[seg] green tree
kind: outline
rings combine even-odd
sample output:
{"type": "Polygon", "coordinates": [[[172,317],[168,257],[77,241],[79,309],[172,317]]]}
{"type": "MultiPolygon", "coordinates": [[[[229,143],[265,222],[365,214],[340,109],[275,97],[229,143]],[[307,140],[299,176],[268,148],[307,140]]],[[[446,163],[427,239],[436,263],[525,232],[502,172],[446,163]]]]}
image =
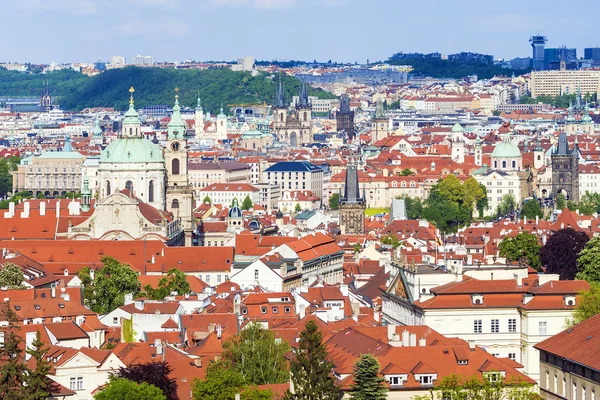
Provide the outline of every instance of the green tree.
{"type": "Polygon", "coordinates": [[[339,206],[339,202],[340,196],[339,198],[339,193],[333,193],[330,197],[328,202],[330,210],[338,210],[339,206]]]}
{"type": "Polygon", "coordinates": [[[362,248],[361,244],[357,242],[353,247],[353,252],[356,254],[360,253],[362,249],[362,248]]]}
{"type": "Polygon", "coordinates": [[[8,158],[0,158],[0,197],[8,196],[6,195],[12,191],[12,185],[13,181],[11,173],[12,171],[16,171],[18,165],[20,161],[20,158],[16,156],[12,156],[8,158]]]}
{"type": "Polygon", "coordinates": [[[166,400],[165,396],[160,389],[153,385],[145,383],[139,383],[123,378],[118,378],[112,377],[107,385],[100,391],[94,395],[94,400],[113,400],[117,399],[138,400],[166,400]]]}
{"type": "Polygon", "coordinates": [[[543,218],[543,212],[540,205],[538,201],[534,200],[529,200],[522,205],[521,211],[521,215],[529,219],[535,219],[536,217],[543,218]]]}
{"type": "Polygon", "coordinates": [[[295,211],[297,212],[301,212],[302,210],[302,208],[298,202],[295,207],[295,211]]]}
{"type": "Polygon", "coordinates": [[[159,280],[158,285],[156,289],[149,285],[144,286],[145,296],[155,300],[161,300],[175,292],[179,295],[184,295],[190,293],[190,286],[187,280],[187,276],[180,270],[176,268],[171,268],[164,277],[159,280]]]}
{"type": "Polygon", "coordinates": [[[83,294],[85,303],[91,310],[100,314],[106,314],[123,305],[125,294],[131,293],[134,297],[138,295],[141,285],[134,270],[127,264],[121,263],[113,257],[102,257],[103,267],[95,271],[94,280],[91,276],[91,269],[87,267],[78,272],[78,276],[81,280],[84,288],[83,294]]]}
{"type": "Polygon", "coordinates": [[[12,263],[6,263],[3,268],[0,272],[0,287],[11,289],[17,289],[24,288],[23,282],[24,280],[24,276],[20,267],[12,263]]]}
{"type": "Polygon", "coordinates": [[[421,218],[423,214],[423,205],[420,198],[413,198],[408,196],[404,198],[407,218],[411,220],[416,220],[421,218]]]}
{"type": "Polygon", "coordinates": [[[560,210],[564,210],[564,207],[565,209],[567,204],[566,201],[565,196],[561,193],[559,193],[556,195],[555,202],[556,209],[560,210]]]}
{"type": "Polygon", "coordinates": [[[242,375],[245,384],[252,384],[257,385],[283,383],[289,379],[289,374],[285,355],[290,349],[287,342],[277,341],[273,332],[265,329],[259,324],[251,323],[240,332],[227,341],[224,345],[223,359],[229,362],[235,371],[242,375]]]}
{"type": "Polygon", "coordinates": [[[577,260],[577,270],[576,279],[588,281],[590,283],[594,282],[596,283],[600,283],[600,268],[598,267],[600,264],[600,237],[594,237],[587,242],[579,254],[577,260]]]}
{"type": "Polygon", "coordinates": [[[351,393],[351,398],[354,400],[383,400],[387,399],[387,389],[384,378],[379,375],[380,364],[376,358],[370,354],[361,354],[360,358],[354,365],[353,379],[354,383],[351,393]]]}
{"type": "Polygon", "coordinates": [[[402,243],[398,238],[397,236],[392,234],[388,234],[381,239],[381,244],[390,248],[395,249],[396,249],[403,244],[402,243]]]}
{"type": "Polygon", "coordinates": [[[540,252],[541,248],[538,238],[536,235],[525,232],[521,232],[514,237],[515,238],[506,237],[502,240],[499,246],[500,252],[500,256],[505,258],[512,262],[517,261],[521,263],[524,263],[539,271],[541,270],[540,252]]]}
{"type": "Polygon", "coordinates": [[[244,210],[250,210],[254,206],[252,201],[248,194],[243,201],[242,204],[241,209],[244,210]]]}
{"type": "Polygon", "coordinates": [[[316,399],[325,400],[338,400],[340,397],[340,390],[336,385],[332,373],[333,364],[327,360],[327,352],[325,346],[322,342],[322,334],[319,330],[317,324],[313,321],[308,321],[304,329],[300,334],[300,338],[295,356],[290,363],[291,377],[294,389],[294,393],[287,391],[284,398],[288,400],[312,400],[316,399]]]}
{"type": "Polygon", "coordinates": [[[2,317],[1,320],[9,322],[6,326],[0,327],[0,331],[3,337],[3,346],[0,347],[0,399],[14,399],[18,400],[24,398],[23,385],[23,379],[25,367],[22,361],[22,340],[19,334],[20,329],[17,316],[11,308],[9,302],[5,302],[0,307],[2,317]]]}
{"type": "Polygon", "coordinates": [[[35,367],[33,368],[26,367],[27,373],[23,376],[25,385],[24,388],[26,394],[25,399],[30,400],[44,400],[49,397],[52,390],[52,380],[47,376],[51,368],[45,356],[46,352],[48,351],[48,347],[45,347],[44,343],[41,339],[40,331],[38,330],[35,338],[31,345],[32,347],[26,351],[35,362],[35,367]]]}
{"type": "Polygon", "coordinates": [[[212,202],[209,196],[207,195],[206,195],[203,200],[203,203],[208,204],[212,204],[212,202]]]}
{"type": "Polygon", "coordinates": [[[513,195],[509,193],[502,196],[502,198],[501,202],[498,207],[497,212],[498,216],[505,216],[510,213],[514,211],[516,208],[516,201],[514,195],[513,195]]]}
{"type": "Polygon", "coordinates": [[[569,325],[572,326],[584,321],[600,313],[600,283],[596,282],[591,282],[589,290],[579,293],[579,300],[571,321],[569,321],[569,325]]]}
{"type": "Polygon", "coordinates": [[[214,362],[210,362],[207,368],[204,380],[194,380],[192,387],[192,396],[194,400],[234,400],[236,394],[240,393],[243,400],[264,400],[271,399],[273,394],[268,390],[259,390],[255,387],[247,386],[241,373],[233,368],[227,361],[218,361],[214,362]]]}
{"type": "Polygon", "coordinates": [[[579,209],[581,213],[589,215],[600,212],[600,193],[591,193],[587,190],[584,195],[580,198],[579,209]]]}
{"type": "Polygon", "coordinates": [[[409,176],[413,174],[412,170],[408,168],[406,168],[402,170],[400,174],[402,176],[409,176]]]}

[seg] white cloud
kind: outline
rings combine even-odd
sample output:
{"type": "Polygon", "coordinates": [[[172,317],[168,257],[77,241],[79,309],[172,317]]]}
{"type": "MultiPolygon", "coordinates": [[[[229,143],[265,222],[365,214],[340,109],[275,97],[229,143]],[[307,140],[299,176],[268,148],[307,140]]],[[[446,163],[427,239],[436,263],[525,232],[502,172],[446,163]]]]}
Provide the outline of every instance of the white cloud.
{"type": "Polygon", "coordinates": [[[118,28],[119,32],[126,37],[141,37],[153,34],[163,35],[171,37],[177,37],[185,35],[189,31],[189,27],[186,23],[173,19],[165,19],[165,20],[153,22],[140,20],[132,20],[122,24],[118,28]]]}

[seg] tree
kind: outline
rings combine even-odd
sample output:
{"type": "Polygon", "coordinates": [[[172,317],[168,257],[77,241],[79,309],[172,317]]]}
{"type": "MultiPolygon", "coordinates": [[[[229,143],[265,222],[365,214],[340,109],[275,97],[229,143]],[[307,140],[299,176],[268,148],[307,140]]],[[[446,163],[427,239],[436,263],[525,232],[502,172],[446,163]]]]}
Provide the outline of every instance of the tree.
{"type": "Polygon", "coordinates": [[[591,283],[593,282],[600,283],[600,268],[597,267],[600,265],[600,237],[594,237],[586,243],[583,249],[579,254],[577,261],[577,267],[578,271],[576,275],[576,279],[585,280],[591,283]]]}
{"type": "Polygon", "coordinates": [[[556,209],[561,210],[563,210],[565,207],[566,209],[566,201],[565,197],[562,193],[558,193],[556,196],[555,203],[556,209]]]}
{"type": "Polygon", "coordinates": [[[116,378],[112,377],[103,389],[94,395],[94,400],[112,400],[116,399],[139,400],[165,400],[166,398],[158,387],[145,383],[139,383],[123,378],[116,378]]]}
{"type": "Polygon", "coordinates": [[[402,176],[409,176],[413,174],[412,170],[408,168],[406,168],[402,170],[400,174],[402,176]]]}
{"type": "Polygon", "coordinates": [[[414,400],[439,400],[443,399],[458,400],[542,400],[543,398],[536,393],[534,384],[526,382],[519,378],[508,379],[504,381],[500,380],[492,380],[485,372],[482,376],[473,376],[469,377],[458,375],[448,375],[441,379],[434,389],[431,390],[431,395],[414,397],[414,400]]]}
{"type": "Polygon", "coordinates": [[[297,212],[301,212],[302,210],[302,208],[298,202],[295,207],[295,211],[297,212]]]}
{"type": "Polygon", "coordinates": [[[600,283],[594,282],[590,284],[590,289],[579,294],[579,300],[577,306],[573,315],[573,319],[569,321],[569,325],[572,326],[584,321],[600,313],[600,283]]]}
{"type": "Polygon", "coordinates": [[[501,202],[498,207],[497,212],[497,213],[500,217],[505,216],[510,213],[514,211],[516,208],[516,201],[514,195],[513,195],[509,193],[502,196],[502,198],[501,202]]]}
{"type": "Polygon", "coordinates": [[[308,321],[304,329],[300,334],[300,339],[295,357],[290,363],[291,377],[294,389],[294,393],[287,391],[284,398],[288,400],[311,400],[315,399],[328,400],[338,400],[340,397],[340,392],[331,373],[332,372],[333,364],[327,360],[327,352],[325,346],[322,342],[322,334],[319,330],[317,324],[313,321],[308,321]]]}
{"type": "Polygon", "coordinates": [[[161,300],[175,292],[179,295],[189,294],[190,290],[190,286],[187,280],[187,276],[181,270],[174,268],[167,272],[167,275],[159,280],[158,285],[156,289],[149,285],[144,286],[145,296],[155,300],[161,300]]]}
{"type": "Polygon", "coordinates": [[[20,158],[16,156],[12,156],[8,158],[0,158],[0,198],[5,196],[12,191],[12,185],[13,181],[11,172],[16,170],[18,165],[20,161],[20,158]]]}
{"type": "Polygon", "coordinates": [[[328,202],[330,210],[338,210],[339,206],[339,193],[333,193],[330,197],[328,202]]]}
{"type": "Polygon", "coordinates": [[[420,198],[404,197],[405,206],[406,210],[407,218],[411,220],[415,220],[421,218],[423,214],[423,205],[420,198]]]}
{"type": "Polygon", "coordinates": [[[248,194],[243,201],[242,204],[241,209],[246,211],[251,209],[252,207],[253,209],[253,203],[248,194]]]}
{"type": "Polygon", "coordinates": [[[579,209],[581,213],[589,215],[600,212],[600,193],[591,193],[587,190],[584,195],[580,198],[579,209]]]}
{"type": "Polygon", "coordinates": [[[398,238],[396,235],[390,234],[386,236],[384,236],[381,240],[381,244],[390,248],[395,249],[396,249],[403,244],[402,243],[398,238]]]}
{"type": "Polygon", "coordinates": [[[192,388],[192,396],[194,400],[233,400],[236,394],[240,393],[243,400],[264,400],[271,399],[273,394],[268,390],[259,390],[255,387],[246,386],[243,375],[227,362],[223,361],[210,362],[206,371],[205,380],[194,380],[192,388]]]}
{"type": "Polygon", "coordinates": [[[357,243],[354,244],[353,248],[353,252],[356,254],[360,253],[362,249],[362,248],[361,244],[357,242],[357,243]]]}
{"type": "Polygon", "coordinates": [[[541,269],[540,252],[541,247],[537,236],[526,232],[521,232],[514,237],[515,238],[506,237],[502,240],[499,246],[500,252],[500,256],[505,258],[512,262],[517,261],[521,263],[525,263],[538,271],[541,269]]]}
{"type": "Polygon", "coordinates": [[[23,399],[23,376],[25,371],[25,367],[22,361],[22,340],[19,334],[20,326],[19,328],[17,316],[10,307],[10,302],[5,302],[1,307],[2,320],[9,324],[0,328],[4,341],[2,347],[0,347],[0,399],[23,399]]]}
{"type": "Polygon", "coordinates": [[[134,382],[148,384],[158,388],[164,395],[166,400],[178,400],[177,391],[178,386],[176,378],[169,378],[172,369],[168,363],[163,361],[164,362],[151,362],[131,365],[127,367],[121,367],[117,373],[118,377],[130,380],[134,382]]]}
{"type": "Polygon", "coordinates": [[[209,196],[207,195],[206,195],[203,200],[203,203],[206,204],[212,204],[212,202],[209,196]]]}
{"type": "Polygon", "coordinates": [[[83,291],[85,304],[95,312],[102,314],[107,314],[120,306],[124,305],[124,295],[130,293],[135,297],[139,293],[141,285],[134,270],[127,264],[121,263],[113,257],[102,257],[103,267],[96,271],[93,280],[92,278],[89,266],[79,271],[78,276],[81,280],[84,287],[83,291]]]}
{"type": "Polygon", "coordinates": [[[536,217],[543,218],[543,212],[540,205],[538,201],[534,200],[529,200],[522,205],[521,211],[521,215],[529,219],[535,219],[536,217]]]}
{"type": "Polygon", "coordinates": [[[290,379],[285,355],[289,350],[289,345],[285,342],[277,342],[273,332],[265,329],[259,324],[251,323],[239,333],[228,340],[224,345],[223,359],[229,362],[233,369],[243,377],[245,384],[249,384],[258,385],[282,383],[290,379]]]}
{"type": "Polygon", "coordinates": [[[379,375],[380,364],[376,358],[370,354],[362,354],[354,366],[353,378],[354,384],[352,388],[351,397],[354,400],[385,400],[387,397],[387,389],[384,378],[379,375]]]}
{"type": "Polygon", "coordinates": [[[24,288],[23,284],[24,276],[20,267],[12,263],[6,263],[3,268],[0,272],[0,287],[11,289],[19,289],[24,288]]]}
{"type": "Polygon", "coordinates": [[[47,376],[51,368],[48,361],[44,356],[48,350],[41,339],[40,331],[38,330],[35,338],[31,345],[33,347],[25,351],[27,352],[35,362],[35,368],[26,368],[27,372],[24,376],[25,390],[26,394],[25,398],[28,400],[44,400],[49,397],[52,390],[53,381],[47,376]]]}
{"type": "Polygon", "coordinates": [[[578,255],[590,239],[584,231],[576,231],[571,228],[566,228],[558,231],[549,237],[546,243],[541,249],[540,254],[540,258],[542,265],[546,267],[546,272],[549,273],[559,274],[561,280],[573,280],[577,273],[577,259],[578,255]]]}

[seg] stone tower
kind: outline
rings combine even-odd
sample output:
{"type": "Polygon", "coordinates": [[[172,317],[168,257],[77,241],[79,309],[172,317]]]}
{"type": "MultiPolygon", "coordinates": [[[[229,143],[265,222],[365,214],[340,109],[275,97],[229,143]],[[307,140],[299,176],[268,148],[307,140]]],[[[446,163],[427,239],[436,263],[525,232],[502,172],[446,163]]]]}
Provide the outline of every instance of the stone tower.
{"type": "Polygon", "coordinates": [[[203,109],[201,105],[201,100],[199,95],[198,93],[197,104],[195,111],[195,137],[197,138],[201,138],[204,132],[204,113],[203,109]]]}
{"type": "Polygon", "coordinates": [[[545,156],[544,151],[541,145],[540,138],[538,133],[536,141],[536,146],[534,150],[534,169],[538,170],[545,165],[545,156]]]}
{"type": "Polygon", "coordinates": [[[371,125],[371,135],[372,139],[371,142],[374,143],[382,139],[387,137],[389,134],[389,123],[388,118],[385,113],[383,105],[383,101],[379,100],[377,104],[375,116],[372,120],[371,125]]]}
{"type": "Polygon", "coordinates": [[[181,118],[180,107],[178,101],[178,96],[176,96],[175,103],[169,124],[167,129],[168,133],[164,155],[167,172],[166,199],[166,205],[167,211],[171,212],[175,218],[180,218],[185,235],[185,246],[192,246],[193,218],[193,188],[189,185],[188,164],[188,148],[186,134],[186,122],[181,118]]]}
{"type": "Polygon", "coordinates": [[[340,197],[339,204],[339,222],[341,234],[364,234],[364,214],[366,207],[366,198],[364,192],[361,198],[360,193],[357,165],[352,164],[347,167],[345,180],[344,195],[340,197]]]}
{"type": "Polygon", "coordinates": [[[555,151],[551,154],[552,172],[552,195],[555,199],[558,193],[562,193],[566,199],[579,203],[579,153],[577,140],[575,140],[574,148],[571,150],[568,143],[566,132],[560,132],[558,145],[555,151]]]}
{"type": "Polygon", "coordinates": [[[348,138],[349,142],[353,141],[355,135],[354,114],[350,107],[350,100],[348,95],[345,92],[340,99],[340,108],[336,115],[337,129],[338,132],[345,132],[348,138]]]}
{"type": "Polygon", "coordinates": [[[452,127],[451,140],[451,147],[452,155],[451,153],[452,160],[460,164],[464,163],[465,152],[464,129],[458,122],[452,127]]]}
{"type": "Polygon", "coordinates": [[[288,111],[288,108],[285,102],[282,79],[280,74],[276,95],[275,103],[273,107],[274,116],[273,121],[274,121],[273,126],[274,130],[278,137],[279,140],[280,136],[280,132],[285,130],[288,111]]]}
{"type": "Polygon", "coordinates": [[[474,159],[475,165],[479,166],[483,166],[483,161],[482,156],[483,158],[482,149],[482,145],[481,140],[479,136],[477,136],[475,145],[474,150],[474,159]]]}

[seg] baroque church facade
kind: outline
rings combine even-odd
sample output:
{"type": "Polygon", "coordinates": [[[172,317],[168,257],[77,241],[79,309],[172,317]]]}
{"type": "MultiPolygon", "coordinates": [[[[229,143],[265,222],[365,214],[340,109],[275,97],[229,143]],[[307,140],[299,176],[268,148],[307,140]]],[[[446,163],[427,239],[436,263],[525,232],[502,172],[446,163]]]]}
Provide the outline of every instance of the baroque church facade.
{"type": "Polygon", "coordinates": [[[298,147],[312,142],[312,129],[313,125],[312,118],[312,106],[308,98],[308,90],[305,82],[301,86],[298,104],[294,107],[290,107],[286,104],[282,81],[280,78],[276,96],[276,101],[273,108],[274,117],[273,128],[275,134],[279,142],[286,143],[292,147],[298,147]]]}
{"type": "Polygon", "coordinates": [[[141,239],[148,240],[161,240],[170,245],[185,245],[189,247],[192,243],[194,199],[187,169],[188,161],[188,147],[185,122],[181,116],[177,95],[172,116],[167,128],[168,133],[165,151],[143,136],[141,129],[141,122],[135,109],[132,87],[129,108],[124,117],[121,131],[118,138],[110,143],[101,153],[98,170],[99,192],[93,194],[89,188],[89,181],[87,176],[83,178],[84,186],[82,192],[82,211],[90,216],[79,224],[69,228],[69,237],[80,239],[123,240],[141,239]],[[97,197],[92,207],[91,196],[97,197]]]}

